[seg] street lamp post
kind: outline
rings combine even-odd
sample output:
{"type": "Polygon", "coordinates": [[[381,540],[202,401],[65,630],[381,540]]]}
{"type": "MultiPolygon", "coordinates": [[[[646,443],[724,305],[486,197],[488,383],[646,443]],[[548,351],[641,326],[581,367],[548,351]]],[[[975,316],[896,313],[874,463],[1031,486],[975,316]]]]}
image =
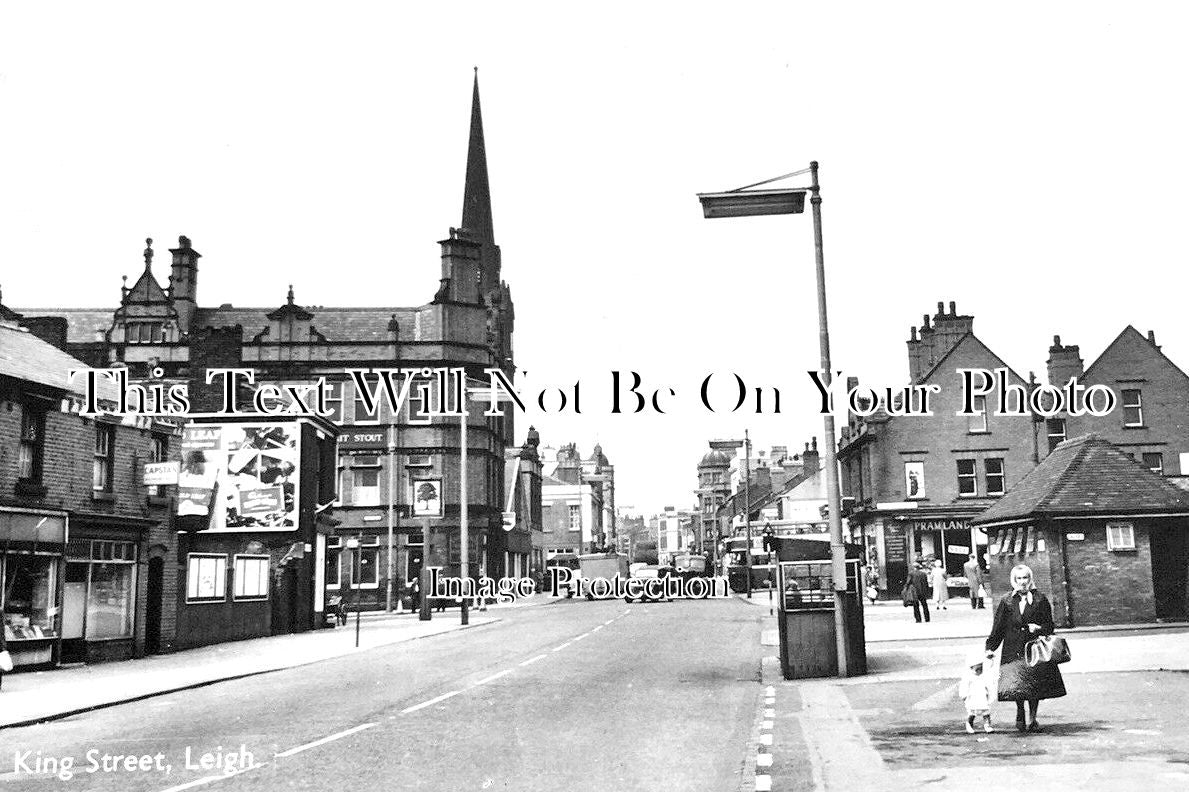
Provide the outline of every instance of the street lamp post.
{"type": "MultiPolygon", "coordinates": [[[[807,170],[798,171],[724,193],[698,194],[706,218],[804,213],[806,192],[810,193],[814,233],[817,297],[818,304],[820,363],[823,381],[828,389],[832,378],[827,312],[818,163],[814,161],[807,170]],[[755,190],[751,188],[807,173],[812,177],[809,189],[777,189],[755,190]]],[[[838,675],[849,676],[850,667],[845,615],[846,567],[841,522],[840,490],[838,477],[834,420],[831,412],[827,411],[823,416],[825,440],[825,459],[832,568],[835,593],[834,611],[838,675]]]]}
{"type": "Polygon", "coordinates": [[[752,552],[752,542],[750,512],[750,443],[748,431],[745,431],[744,504],[745,529],[746,543],[745,547],[746,569],[746,595],[748,599],[752,599],[752,567],[753,563],[752,552]]]}

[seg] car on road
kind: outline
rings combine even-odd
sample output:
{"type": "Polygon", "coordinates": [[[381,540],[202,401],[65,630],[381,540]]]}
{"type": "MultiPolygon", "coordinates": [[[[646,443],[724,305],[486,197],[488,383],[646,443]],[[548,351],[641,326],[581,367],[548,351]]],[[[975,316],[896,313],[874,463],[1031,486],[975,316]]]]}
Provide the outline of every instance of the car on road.
{"type": "MultiPolygon", "coordinates": [[[[673,572],[672,567],[636,563],[630,566],[630,578],[635,579],[663,579],[669,577],[673,572]]],[[[629,603],[637,600],[643,602],[669,601],[667,597],[655,598],[650,597],[645,593],[635,599],[625,593],[624,600],[629,603]]]]}

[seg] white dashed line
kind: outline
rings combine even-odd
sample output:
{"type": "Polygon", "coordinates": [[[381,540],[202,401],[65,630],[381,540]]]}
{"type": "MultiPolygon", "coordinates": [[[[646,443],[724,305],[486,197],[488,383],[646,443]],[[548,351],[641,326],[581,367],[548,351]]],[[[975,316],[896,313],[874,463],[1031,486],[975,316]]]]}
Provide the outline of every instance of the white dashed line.
{"type": "Polygon", "coordinates": [[[613,621],[616,619],[611,619],[604,623],[604,626],[608,626],[613,623],[613,621]]]}
{"type": "Polygon", "coordinates": [[[513,669],[507,669],[503,671],[498,672],[475,683],[475,686],[481,685],[495,680],[508,674],[512,673],[513,669]]]}
{"type": "Polygon", "coordinates": [[[771,733],[760,734],[760,743],[767,746],[772,746],[773,737],[771,733]]]}
{"type": "Polygon", "coordinates": [[[275,755],[278,758],[285,758],[309,749],[320,746],[372,727],[376,726],[376,723],[366,723],[355,727],[291,749],[275,755]]]}
{"type": "Polygon", "coordinates": [[[772,754],[766,753],[761,753],[757,755],[757,766],[762,767],[771,767],[773,760],[772,754]]]}
{"type": "Polygon", "coordinates": [[[588,632],[575,637],[575,638],[571,640],[575,641],[575,642],[583,639],[586,637],[588,637],[590,633],[588,632]]]}
{"type": "Polygon", "coordinates": [[[771,792],[772,787],[771,784],[771,775],[757,775],[755,779],[755,788],[756,792],[771,792]]]}
{"type": "Polygon", "coordinates": [[[774,724],[774,722],[770,720],[764,720],[761,724],[761,730],[772,731],[774,724]]]}
{"type": "Polygon", "coordinates": [[[763,714],[764,718],[769,718],[767,719],[775,718],[775,709],[769,708],[764,710],[763,714]]]}
{"type": "Polygon", "coordinates": [[[603,629],[604,625],[600,625],[595,627],[589,633],[593,633],[603,629]]]}
{"type": "Polygon", "coordinates": [[[567,642],[562,644],[555,648],[551,651],[555,652],[559,651],[571,645],[572,641],[567,642]]]}
{"type": "Polygon", "coordinates": [[[773,686],[768,686],[765,690],[765,694],[770,697],[770,696],[774,696],[775,691],[773,686]]]}
{"type": "Polygon", "coordinates": [[[408,714],[433,705],[459,694],[461,692],[456,690],[442,695],[417,705],[402,710],[401,714],[408,714]]]}
{"type": "Polygon", "coordinates": [[[520,666],[526,666],[538,661],[547,657],[547,654],[541,654],[539,655],[519,663],[520,666]]]}

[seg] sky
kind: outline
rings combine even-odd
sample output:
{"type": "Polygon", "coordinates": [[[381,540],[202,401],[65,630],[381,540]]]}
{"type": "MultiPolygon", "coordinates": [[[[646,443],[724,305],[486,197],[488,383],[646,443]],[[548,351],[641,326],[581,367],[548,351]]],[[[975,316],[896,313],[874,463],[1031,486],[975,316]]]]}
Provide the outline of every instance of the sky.
{"type": "Polygon", "coordinates": [[[1184,99],[1189,11],[1177,4],[1003,3],[988,8],[949,3],[608,3],[593,5],[546,3],[6,4],[0,14],[0,282],[6,306],[115,307],[123,274],[136,279],[146,236],[162,251],[187,234],[201,254],[199,302],[276,307],[292,282],[298,304],[415,306],[431,301],[440,277],[438,241],[460,223],[473,67],[479,70],[495,230],[516,309],[515,356],[526,397],[579,383],[581,412],[534,409],[517,421],[519,435],[535,424],[547,445],[575,442],[585,457],[597,441],[616,467],[617,503],[638,513],[695,504],[696,466],[711,439],[751,436],[757,450],[779,444],[798,449],[823,430],[808,372],[820,363],[810,215],[705,221],[695,194],[737,187],[819,163],[833,367],[873,385],[904,385],[908,331],[942,300],[975,317],[974,332],[1017,371],[1042,374],[1053,334],[1078,345],[1088,365],[1128,323],[1155,336],[1174,362],[1189,368],[1189,333],[1180,273],[1187,259],[1183,221],[1189,209],[1189,120],[1184,99]],[[612,414],[613,371],[640,374],[646,394],[661,388],[660,412],[612,414]],[[780,388],[781,411],[730,410],[732,373],[752,387],[780,388]],[[715,413],[699,402],[699,385],[712,372],[715,413]]]}

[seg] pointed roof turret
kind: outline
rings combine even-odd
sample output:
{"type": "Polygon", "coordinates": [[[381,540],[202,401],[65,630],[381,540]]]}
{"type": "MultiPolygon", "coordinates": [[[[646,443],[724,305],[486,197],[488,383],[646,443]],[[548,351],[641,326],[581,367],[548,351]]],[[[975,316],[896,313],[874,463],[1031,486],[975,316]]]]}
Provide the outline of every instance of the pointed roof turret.
{"type": "Polygon", "coordinates": [[[152,238],[145,239],[146,247],[143,254],[145,265],[143,271],[138,279],[130,289],[126,287],[126,276],[124,276],[125,283],[122,289],[122,306],[130,303],[141,304],[168,303],[168,297],[153,274],[151,269],[154,252],[152,248],[152,238]]]}
{"type": "Polygon", "coordinates": [[[494,244],[493,222],[480,102],[477,71],[475,67],[471,118],[466,171],[462,225],[469,233],[470,238],[485,244],[494,244]]]}

